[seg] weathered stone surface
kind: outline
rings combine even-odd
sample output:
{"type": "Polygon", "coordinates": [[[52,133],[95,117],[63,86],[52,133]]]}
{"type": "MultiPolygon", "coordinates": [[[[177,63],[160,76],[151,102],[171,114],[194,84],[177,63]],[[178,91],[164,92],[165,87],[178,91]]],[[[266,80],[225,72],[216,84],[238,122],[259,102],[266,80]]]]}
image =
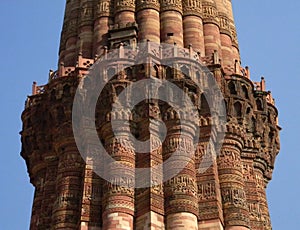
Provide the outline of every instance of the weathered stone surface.
{"type": "MultiPolygon", "coordinates": [[[[59,70],[49,72],[49,82],[43,86],[38,86],[34,82],[32,95],[26,100],[25,109],[22,114],[23,128],[21,133],[22,149],[21,154],[26,162],[31,182],[35,188],[30,229],[120,229],[162,229],[263,230],[271,228],[265,189],[272,176],[275,158],[280,148],[279,138],[278,113],[270,92],[266,91],[264,78],[259,82],[251,82],[249,69],[240,66],[238,45],[230,0],[139,0],[135,2],[131,0],[67,0],[61,39],[59,58],[59,70]],[[118,162],[133,167],[153,167],[168,159],[177,148],[185,154],[190,153],[192,157],[172,162],[173,168],[149,173],[146,178],[156,183],[162,181],[163,175],[184,165],[183,169],[173,178],[163,183],[147,188],[134,188],[136,178],[133,170],[127,172],[127,180],[113,177],[115,165],[96,162],[92,158],[82,159],[75,142],[72,129],[72,111],[73,99],[79,82],[100,55],[105,56],[111,48],[119,49],[119,58],[135,53],[126,53],[125,45],[134,46],[146,39],[157,43],[164,42],[174,45],[171,52],[160,53],[159,47],[149,47],[152,53],[148,61],[155,63],[154,67],[145,65],[129,67],[119,73],[119,68],[133,64],[128,60],[121,59],[107,64],[104,75],[114,73],[116,76],[105,88],[96,110],[98,135],[110,155],[118,162]],[[111,112],[111,103],[116,101],[118,94],[132,82],[148,77],[150,75],[155,78],[170,80],[186,91],[199,111],[199,122],[200,134],[196,144],[192,137],[192,132],[197,132],[197,128],[183,125],[180,130],[178,114],[167,104],[156,100],[139,104],[134,110],[136,115],[132,117],[128,111],[111,112]],[[209,141],[209,137],[218,135],[212,132],[213,121],[202,91],[196,90],[190,79],[179,71],[159,64],[160,59],[176,57],[180,64],[180,68],[185,69],[190,57],[196,61],[204,63],[214,75],[224,96],[227,110],[227,125],[224,143],[218,156],[209,155],[207,169],[203,174],[198,172],[199,167],[207,167],[202,163],[209,141]],[[130,132],[140,140],[148,140],[151,136],[152,140],[159,148],[140,155],[131,145],[130,132]],[[120,130],[122,138],[117,140],[112,133],[110,122],[112,117],[118,117],[120,124],[130,118],[133,127],[120,130]],[[159,131],[154,125],[149,133],[150,118],[163,121],[168,131],[165,141],[161,143],[158,139],[159,131]],[[105,181],[93,172],[95,168],[111,172],[112,178],[118,185],[105,181]],[[185,51],[177,52],[182,47],[185,51]],[[119,143],[126,143],[125,147],[119,143]]],[[[88,151],[96,152],[93,143],[88,134],[82,133],[82,142],[88,151]]],[[[198,72],[192,68],[189,75],[198,77],[198,72]]],[[[177,98],[173,95],[169,95],[171,101],[177,98]]]]}

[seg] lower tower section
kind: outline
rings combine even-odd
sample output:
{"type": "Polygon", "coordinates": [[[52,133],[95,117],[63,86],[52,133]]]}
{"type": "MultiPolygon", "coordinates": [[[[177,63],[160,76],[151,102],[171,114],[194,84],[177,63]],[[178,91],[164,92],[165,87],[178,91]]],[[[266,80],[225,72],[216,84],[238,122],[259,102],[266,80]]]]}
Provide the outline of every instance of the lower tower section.
{"type": "MultiPolygon", "coordinates": [[[[135,51],[120,46],[114,54],[104,52],[101,60],[106,63],[107,69],[96,69],[107,83],[100,95],[93,120],[85,116],[84,108],[91,105],[91,101],[86,100],[84,106],[74,109],[74,96],[77,88],[94,87],[97,83],[84,76],[88,73],[88,65],[95,62],[91,59],[85,59],[80,56],[78,62],[81,66],[74,68],[62,66],[58,73],[69,74],[56,78],[52,78],[46,86],[33,85],[33,95],[28,98],[22,117],[24,124],[22,134],[23,149],[22,154],[27,163],[30,177],[36,189],[33,206],[31,229],[49,228],[96,229],[224,229],[270,229],[270,222],[265,193],[266,182],[270,179],[275,157],[279,149],[277,118],[277,112],[270,95],[264,91],[264,79],[258,83],[253,83],[243,76],[236,74],[234,80],[230,78],[225,79],[215,56],[211,57],[209,66],[223,91],[227,114],[227,124],[225,130],[223,143],[219,145],[221,127],[213,118],[214,108],[210,107],[208,95],[209,87],[205,85],[202,91],[192,83],[186,74],[196,81],[198,70],[191,72],[186,67],[190,57],[197,57],[193,49],[179,49],[176,44],[162,50],[160,56],[155,57],[150,54],[160,48],[155,44],[148,42],[144,46],[135,51]],[[132,110],[124,109],[120,101],[123,96],[127,105],[131,103],[131,93],[136,89],[138,94],[148,93],[166,98],[169,102],[153,99],[142,100],[132,110]],[[171,82],[189,97],[180,96],[176,90],[163,86],[148,85],[134,89],[130,86],[139,79],[150,80],[154,78],[171,82]],[[123,59],[128,54],[139,56],[140,49],[146,57],[138,62],[147,64],[137,64],[130,59],[123,59]],[[102,143],[105,151],[112,160],[99,157],[98,142],[102,143]],[[74,138],[74,122],[78,122],[80,138],[74,138]],[[91,136],[92,131],[87,124],[95,124],[97,136],[91,136]],[[190,117],[195,107],[198,114],[195,119],[190,117]],[[137,173],[142,168],[151,168],[147,173],[137,173]],[[138,147],[132,139],[141,141],[142,145],[138,147]],[[175,102],[183,105],[176,108],[171,107],[175,102]],[[162,60],[166,61],[172,65],[161,64],[162,60]],[[191,100],[192,104],[186,105],[186,100],[191,100]],[[83,154],[80,145],[85,146],[83,154]],[[106,79],[112,75],[111,81],[106,79]],[[115,58],[109,60],[109,55],[115,58]],[[131,91],[125,92],[128,87],[131,91]],[[185,52],[189,54],[187,59],[185,52]]],[[[87,90],[80,98],[85,100],[87,90]]]]}

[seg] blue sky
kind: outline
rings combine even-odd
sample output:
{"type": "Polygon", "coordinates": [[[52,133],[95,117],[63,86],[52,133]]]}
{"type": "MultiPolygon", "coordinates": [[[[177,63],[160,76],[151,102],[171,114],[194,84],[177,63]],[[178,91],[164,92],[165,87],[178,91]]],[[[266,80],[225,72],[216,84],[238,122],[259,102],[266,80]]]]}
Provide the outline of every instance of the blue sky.
{"type": "MultiPolygon", "coordinates": [[[[300,171],[299,163],[300,159],[300,121],[300,55],[300,2],[295,0],[253,0],[249,1],[233,0],[234,9],[243,65],[250,66],[252,79],[258,81],[261,76],[265,76],[267,83],[267,88],[271,90],[280,113],[279,120],[283,129],[281,133],[281,150],[277,159],[273,179],[269,185],[268,190],[269,206],[274,230],[291,229],[299,229],[300,223],[300,214],[298,194],[300,194],[300,187],[299,183],[300,171]]],[[[47,79],[49,69],[56,69],[57,55],[65,1],[61,0],[0,0],[0,26],[1,30],[0,59],[2,89],[0,93],[1,107],[0,120],[1,124],[0,135],[0,144],[1,162],[0,173],[1,187],[0,191],[1,203],[0,207],[1,229],[14,230],[28,229],[33,192],[32,186],[30,185],[24,162],[19,155],[20,149],[20,138],[18,133],[21,129],[20,115],[24,107],[24,101],[31,92],[31,85],[34,80],[43,85],[47,79]]]]}

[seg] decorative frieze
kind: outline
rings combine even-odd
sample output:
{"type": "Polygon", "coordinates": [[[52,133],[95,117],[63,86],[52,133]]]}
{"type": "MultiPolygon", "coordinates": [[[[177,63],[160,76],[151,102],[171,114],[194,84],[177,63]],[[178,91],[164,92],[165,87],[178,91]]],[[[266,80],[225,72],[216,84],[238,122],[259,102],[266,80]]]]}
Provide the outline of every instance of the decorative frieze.
{"type": "Polygon", "coordinates": [[[95,16],[96,18],[101,17],[107,17],[112,16],[113,11],[114,1],[108,0],[103,0],[98,3],[97,4],[95,10],[95,16]]]}
{"type": "Polygon", "coordinates": [[[176,11],[182,14],[182,0],[162,0],[160,1],[161,5],[160,6],[161,12],[168,11],[176,11]]]}
{"type": "Polygon", "coordinates": [[[213,23],[219,25],[217,17],[218,16],[218,12],[216,7],[215,4],[212,4],[208,2],[203,2],[202,8],[203,10],[203,22],[206,23],[213,23]]]}
{"type": "Polygon", "coordinates": [[[214,199],[216,199],[216,186],[215,181],[210,181],[212,182],[199,182],[197,183],[198,191],[198,201],[208,201],[214,199]]]}
{"type": "Polygon", "coordinates": [[[115,0],[114,3],[115,4],[114,7],[115,14],[116,14],[123,11],[129,11],[134,12],[135,10],[135,1],[133,0],[115,0]]]}
{"type": "Polygon", "coordinates": [[[158,0],[137,0],[136,3],[136,10],[137,12],[144,9],[153,9],[157,11],[161,10],[160,9],[160,1],[158,0]]]}
{"type": "Polygon", "coordinates": [[[182,1],[183,7],[183,16],[194,15],[202,18],[203,16],[202,0],[184,0],[182,1]]]}
{"type": "Polygon", "coordinates": [[[244,191],[238,188],[225,188],[223,189],[222,190],[222,199],[224,206],[228,205],[232,205],[235,207],[240,207],[245,208],[246,206],[246,196],[244,191]]]}
{"type": "Polygon", "coordinates": [[[171,188],[173,193],[176,194],[187,194],[195,196],[197,195],[197,189],[195,179],[194,179],[189,176],[179,175],[181,176],[177,176],[167,181],[165,184],[171,188]]]}
{"type": "Polygon", "coordinates": [[[227,15],[225,14],[223,14],[219,13],[218,17],[220,28],[220,33],[226,34],[231,37],[231,34],[230,21],[227,15]]]}

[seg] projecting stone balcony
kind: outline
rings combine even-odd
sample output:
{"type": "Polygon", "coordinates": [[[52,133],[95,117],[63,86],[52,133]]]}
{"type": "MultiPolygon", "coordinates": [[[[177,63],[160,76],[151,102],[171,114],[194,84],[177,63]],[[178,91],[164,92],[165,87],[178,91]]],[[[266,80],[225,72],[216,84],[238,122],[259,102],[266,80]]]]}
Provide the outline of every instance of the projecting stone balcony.
{"type": "MultiPolygon", "coordinates": [[[[190,62],[191,61],[211,68],[221,67],[225,73],[230,73],[236,76],[251,80],[250,79],[250,71],[248,67],[242,68],[237,60],[233,66],[222,66],[222,60],[220,60],[218,52],[216,51],[210,56],[201,57],[200,53],[193,50],[192,45],[187,48],[180,48],[175,44],[166,46],[162,46],[156,43],[146,42],[143,45],[136,49],[125,46],[121,43],[118,49],[110,51],[104,46],[103,53],[99,56],[97,56],[93,59],[83,58],[81,52],[78,56],[76,66],[64,66],[64,63],[60,63],[59,69],[55,71],[50,70],[49,75],[49,83],[59,78],[66,77],[81,77],[86,75],[89,73],[89,69],[95,62],[108,60],[117,62],[120,60],[127,61],[131,64],[134,64],[137,59],[140,63],[139,56],[140,54],[142,58],[149,57],[160,62],[166,60],[171,60],[173,59],[177,61],[183,59],[190,62]]],[[[32,87],[32,96],[29,96],[26,102],[26,108],[34,104],[38,99],[34,95],[43,94],[48,86],[46,85],[40,85],[39,87],[35,81],[32,87]]],[[[262,78],[260,82],[252,82],[254,90],[259,93],[267,93],[267,102],[272,105],[274,105],[274,100],[270,92],[266,92],[264,78],[262,78]]],[[[231,78],[227,74],[226,78],[231,78]]]]}

